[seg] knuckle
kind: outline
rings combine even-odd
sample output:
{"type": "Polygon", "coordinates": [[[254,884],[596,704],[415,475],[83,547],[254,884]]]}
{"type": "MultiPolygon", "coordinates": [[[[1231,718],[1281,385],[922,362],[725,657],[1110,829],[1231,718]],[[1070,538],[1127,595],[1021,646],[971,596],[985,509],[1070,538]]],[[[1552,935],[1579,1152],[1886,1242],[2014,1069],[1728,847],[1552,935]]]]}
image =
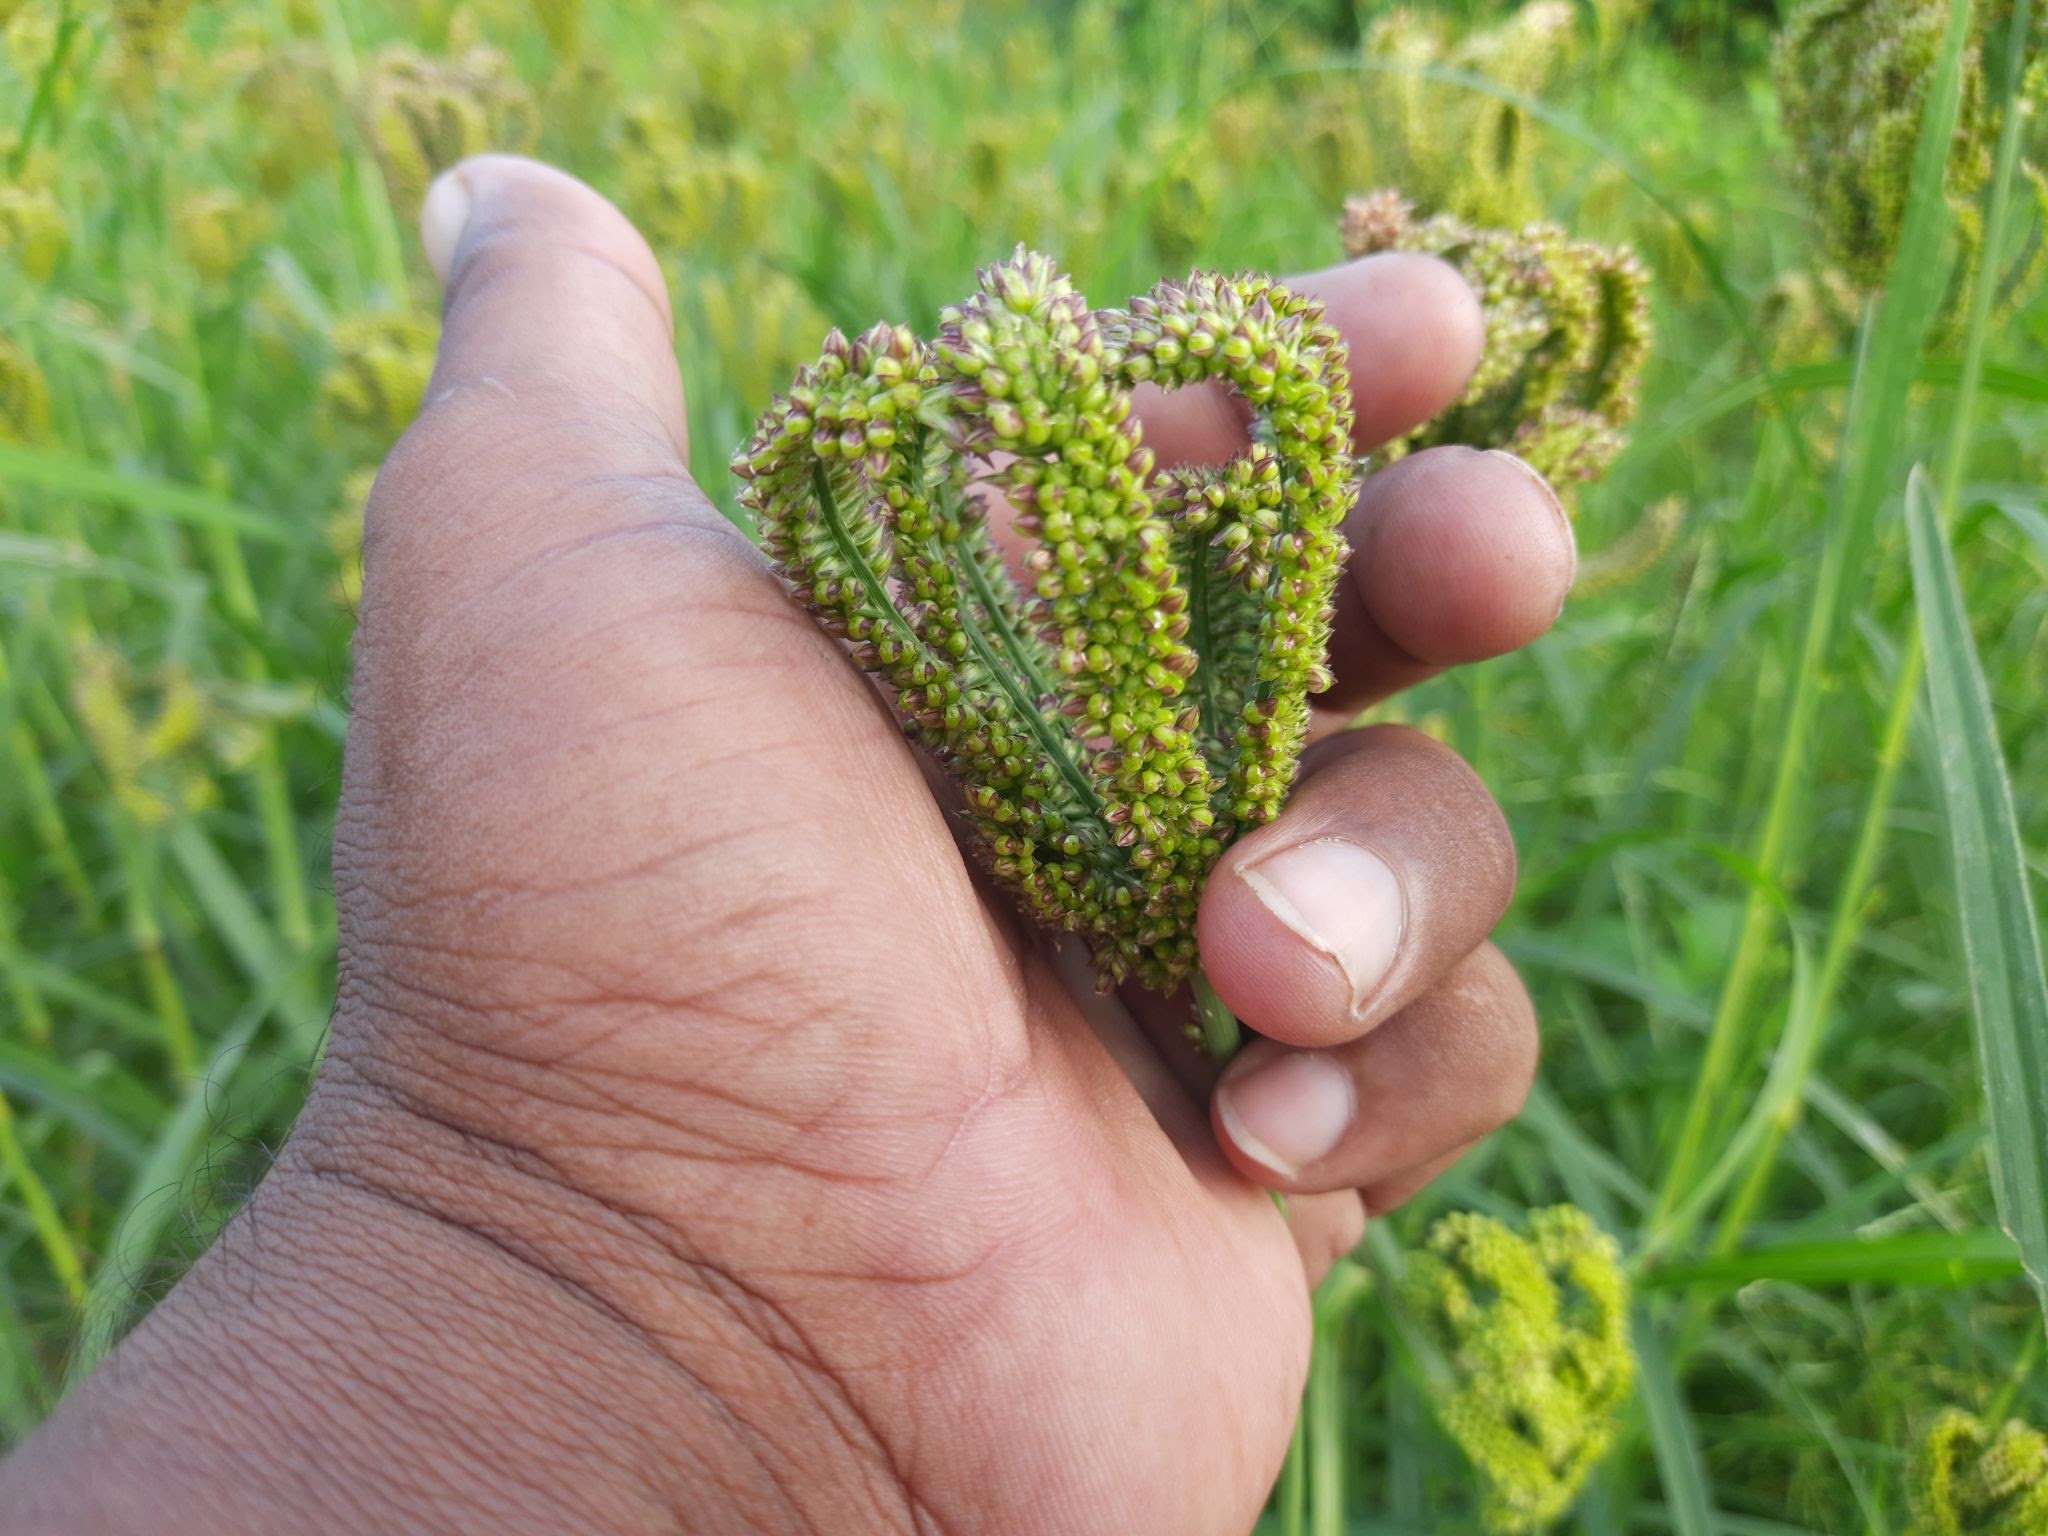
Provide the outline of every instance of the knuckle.
{"type": "Polygon", "coordinates": [[[1489,1130],[1515,1118],[1526,1105],[1540,1062],[1540,1032],[1533,1002],[1514,967],[1497,947],[1488,943],[1475,952],[1469,967],[1473,973],[1474,1006],[1486,1021],[1491,1061],[1486,1080],[1490,1085],[1488,1103],[1493,1115],[1489,1130]]]}
{"type": "Polygon", "coordinates": [[[1304,753],[1305,786],[1343,817],[1398,818],[1409,828],[1417,847],[1455,853],[1455,877],[1488,893],[1496,918],[1505,911],[1517,877],[1518,861],[1512,831],[1497,802],[1476,771],[1454,749],[1406,724],[1377,724],[1331,737],[1304,753]]]}

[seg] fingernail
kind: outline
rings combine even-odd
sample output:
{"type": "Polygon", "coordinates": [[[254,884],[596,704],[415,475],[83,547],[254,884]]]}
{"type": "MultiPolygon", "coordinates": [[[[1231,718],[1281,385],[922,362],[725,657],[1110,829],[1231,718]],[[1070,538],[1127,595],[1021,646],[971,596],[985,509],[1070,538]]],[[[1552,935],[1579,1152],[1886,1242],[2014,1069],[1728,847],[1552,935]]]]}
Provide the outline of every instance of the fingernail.
{"type": "Polygon", "coordinates": [[[472,208],[472,193],[459,168],[442,173],[431,185],[421,208],[420,231],[425,254],[438,279],[445,285],[455,252],[472,208]]]}
{"type": "Polygon", "coordinates": [[[1544,501],[1562,528],[1569,554],[1569,573],[1566,585],[1567,594],[1575,581],[1578,567],[1578,552],[1573,521],[1547,478],[1525,460],[1504,449],[1485,450],[1490,455],[1512,464],[1538,488],[1544,501]]]}
{"type": "Polygon", "coordinates": [[[1332,1153],[1355,1118],[1354,1091],[1350,1075],[1328,1057],[1318,1052],[1292,1052],[1272,1059],[1240,1075],[1223,1079],[1217,1090],[1218,1116],[1226,1133],[1241,1152],[1279,1176],[1292,1178],[1332,1153]]]}
{"type": "Polygon", "coordinates": [[[1241,868],[1239,874],[1264,906],[1284,925],[1331,960],[1346,979],[1352,1015],[1359,1015],[1391,968],[1404,929],[1405,899],[1399,879],[1387,862],[1371,850],[1341,839],[1327,837],[1288,847],[1241,868]]]}

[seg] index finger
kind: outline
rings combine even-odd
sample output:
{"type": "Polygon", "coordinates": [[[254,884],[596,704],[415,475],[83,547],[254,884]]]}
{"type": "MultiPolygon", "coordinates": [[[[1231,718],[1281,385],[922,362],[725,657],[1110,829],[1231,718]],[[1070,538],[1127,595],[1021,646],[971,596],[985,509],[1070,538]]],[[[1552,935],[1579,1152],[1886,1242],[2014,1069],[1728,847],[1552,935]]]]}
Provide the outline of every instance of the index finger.
{"type": "MultiPolygon", "coordinates": [[[[1477,297],[1454,268],[1432,256],[1391,251],[1285,281],[1288,289],[1321,301],[1328,319],[1344,338],[1350,357],[1355,450],[1363,455],[1430,419],[1457,401],[1479,362],[1484,342],[1484,317],[1477,297]]],[[[1224,462],[1245,450],[1250,419],[1243,402],[1221,385],[1192,386],[1169,394],[1147,384],[1133,393],[1146,441],[1163,465],[1224,462]]]]}
{"type": "MultiPolygon", "coordinates": [[[[1343,529],[1353,555],[1338,588],[1329,660],[1335,686],[1317,699],[1319,729],[1346,722],[1365,706],[1451,667],[1510,652],[1538,638],[1558,616],[1576,570],[1576,552],[1570,525],[1556,496],[1530,467],[1504,453],[1442,447],[1413,455],[1369,477],[1343,529]]],[[[1353,446],[1361,456],[1455,405],[1482,356],[1485,328],[1480,303],[1455,268],[1430,256],[1389,252],[1289,281],[1289,288],[1318,298],[1347,345],[1356,423],[1353,446]]],[[[1218,384],[1165,393],[1148,386],[1136,395],[1146,438],[1162,464],[1219,463],[1246,450],[1250,417],[1242,400],[1218,384]]]]}

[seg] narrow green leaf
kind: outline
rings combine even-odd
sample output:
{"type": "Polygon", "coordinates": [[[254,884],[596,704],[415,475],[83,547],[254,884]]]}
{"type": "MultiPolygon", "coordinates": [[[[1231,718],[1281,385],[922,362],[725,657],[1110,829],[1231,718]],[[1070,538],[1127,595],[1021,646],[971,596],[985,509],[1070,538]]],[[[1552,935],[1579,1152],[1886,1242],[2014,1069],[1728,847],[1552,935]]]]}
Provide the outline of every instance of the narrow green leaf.
{"type": "MultiPolygon", "coordinates": [[[[1739,1515],[1721,1512],[1716,1514],[1716,1528],[1721,1536],[1819,1536],[1811,1528],[1760,1517],[1739,1515]]],[[[1677,1522],[1673,1512],[1667,1507],[1651,1504],[1642,1506],[1638,1513],[1642,1519],[1656,1529],[1675,1529],[1677,1522]]]]}
{"type": "Polygon", "coordinates": [[[0,1089],[36,1103],[67,1120],[110,1154],[129,1160],[140,1155],[148,1132],[168,1113],[168,1107],[149,1088],[119,1068],[108,1067],[89,1076],[64,1062],[49,1051],[0,1035],[0,1089]]]}
{"type": "Polygon", "coordinates": [[[115,470],[64,454],[0,444],[0,484],[35,487],[78,497],[83,500],[126,507],[154,517],[231,531],[275,544],[292,542],[293,532],[277,519],[227,499],[185,485],[115,470]]]}
{"type": "Polygon", "coordinates": [[[218,1103],[227,1093],[272,999],[260,996],[227,1030],[204,1071],[191,1083],[179,1108],[169,1116],[131,1179],[109,1245],[92,1274],[83,1303],[79,1337],[68,1367],[67,1386],[81,1379],[112,1347],[158,1252],[165,1232],[179,1212],[185,1185],[213,1144],[218,1103]]]}
{"type": "Polygon", "coordinates": [[[2036,499],[2031,501],[2017,493],[1998,492],[1988,497],[2009,520],[2032,542],[2043,565],[2048,567],[2048,514],[2044,514],[2038,502],[2038,493],[2033,493],[2036,499]]]}
{"type": "Polygon", "coordinates": [[[1925,648],[1938,777],[1948,825],[1957,900],[1991,1129],[1994,1186],[2000,1218],[2048,1310],[2048,985],[2024,852],[1991,704],[1951,549],[1937,516],[1925,471],[1916,468],[1908,481],[1906,508],[1914,586],[1925,648]]]}
{"type": "Polygon", "coordinates": [[[1900,454],[1900,434],[1923,341],[1939,306],[1948,276],[1943,244],[1951,221],[1944,172],[1959,113],[1971,10],[1970,0],[1952,0],[1939,62],[1928,85],[1897,250],[1861,342],[1837,469],[1830,489],[1826,533],[1807,611],[1792,698],[1775,733],[1777,757],[1769,800],[1753,859],[1765,882],[1753,884],[1693,1090],[1664,1171],[1652,1226],[1662,1226],[1699,1189],[1700,1173],[1742,1102],[1737,1077],[1751,1043],[1756,991],[1763,983],[1780,914],[1765,891],[1782,881],[1803,833],[1822,700],[1830,690],[1841,637],[1875,543],[1876,519],[1900,454]]]}
{"type": "Polygon", "coordinates": [[[1633,1332],[1638,1361],[1638,1393],[1647,1418],[1652,1444],[1670,1515],[1671,1529],[1681,1536],[1713,1536],[1720,1526],[1700,1455],[1697,1435],[1662,1343],[1649,1320],[1638,1311],[1633,1332]]]}
{"type": "Polygon", "coordinates": [[[1764,1279],[1814,1287],[1870,1282],[1893,1286],[1969,1286],[2013,1278],[2022,1272],[2017,1250],[2005,1233],[1985,1228],[1956,1233],[1930,1228],[1866,1238],[1853,1236],[1773,1244],[1706,1259],[1659,1265],[1643,1275],[1638,1283],[1647,1288],[1692,1288],[1729,1289],[1764,1279]]]}
{"type": "Polygon", "coordinates": [[[289,957],[233,870],[197,823],[186,819],[171,827],[167,840],[180,869],[210,921],[214,933],[223,941],[246,976],[259,987],[276,988],[290,971],[289,957]]]}

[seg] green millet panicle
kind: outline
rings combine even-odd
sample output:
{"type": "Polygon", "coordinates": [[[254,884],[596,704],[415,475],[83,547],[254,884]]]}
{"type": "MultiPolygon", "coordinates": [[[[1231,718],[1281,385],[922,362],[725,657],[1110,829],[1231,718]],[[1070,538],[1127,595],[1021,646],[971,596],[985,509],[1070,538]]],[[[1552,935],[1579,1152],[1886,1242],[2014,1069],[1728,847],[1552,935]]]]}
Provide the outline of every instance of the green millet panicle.
{"type": "Polygon", "coordinates": [[[835,331],[733,459],[764,544],[802,602],[891,688],[906,729],[963,783],[974,845],[1041,924],[1087,938],[1104,985],[1129,977],[1166,990],[1195,969],[1194,912],[1209,868],[1234,836],[1275,816],[1290,786],[1308,722],[1308,693],[1322,686],[1334,583],[1345,553],[1340,526],[1357,494],[1345,349],[1316,304],[1263,277],[1199,275],[1157,287],[1122,310],[1094,311],[1050,259],[1023,250],[983,272],[975,295],[943,313],[935,341],[883,324],[850,342],[835,331]],[[1255,446],[1229,466],[1158,474],[1131,406],[1131,387],[1145,380],[1169,388],[1222,380],[1252,409],[1255,446]],[[977,486],[1005,496],[1034,545],[1020,586],[996,550],[977,486]]]}
{"type": "Polygon", "coordinates": [[[431,377],[435,351],[436,327],[432,321],[406,311],[378,311],[343,317],[334,326],[335,357],[322,382],[321,407],[329,425],[338,435],[358,437],[379,448],[387,446],[417,417],[431,377]]]}
{"type": "MultiPolygon", "coordinates": [[[[66,217],[55,196],[55,162],[48,154],[37,152],[29,155],[21,173],[0,185],[0,259],[18,268],[30,281],[39,283],[49,278],[70,242],[66,217]]],[[[0,154],[12,156],[13,145],[0,139],[0,154]]]]}
{"type": "Polygon", "coordinates": [[[1556,225],[1533,224],[1514,230],[1479,227],[1445,213],[1421,219],[1400,192],[1384,190],[1347,199],[1340,230],[1347,254],[1355,258],[1386,251],[1418,252],[1439,257],[1458,269],[1480,297],[1485,319],[1485,344],[1481,362],[1460,402],[1384,450],[1389,459],[1443,443],[1506,449],[1525,459],[1569,497],[1573,487],[1596,479],[1620,453],[1636,409],[1640,376],[1650,346],[1646,270],[1631,250],[1576,240],[1556,225]]]}
{"type": "MultiPolygon", "coordinates": [[[[1949,8],[1943,0],[1809,0],[1789,17],[1774,49],[1774,76],[1797,181],[1817,219],[1826,255],[1851,287],[1866,294],[1885,282],[1901,232],[1924,108],[1941,55],[1949,8]]],[[[1963,252],[1947,309],[1951,319],[1967,310],[1966,296],[1973,283],[1987,279],[1981,215],[1978,196],[1990,178],[2003,115],[1987,101],[1987,51],[2009,46],[2010,6],[1978,6],[1962,61],[1960,109],[1945,168],[1944,187],[1963,252]]],[[[2023,115],[2021,173],[2039,210],[2048,214],[2048,179],[2038,165],[2040,109],[2048,94],[2048,73],[2037,58],[2026,67],[2013,109],[2023,115]]],[[[2030,242],[2013,269],[1992,274],[2000,313],[2008,311],[2040,277],[2048,252],[2039,240],[2030,242]]],[[[2038,26],[2027,42],[2039,47],[2038,26]]]]}
{"type": "Polygon", "coordinates": [[[381,48],[370,62],[360,86],[359,115],[385,175],[396,207],[416,208],[434,177],[460,160],[485,151],[523,151],[531,148],[538,135],[538,118],[531,95],[502,54],[481,44],[454,58],[434,58],[400,42],[381,48]]]}
{"type": "MultiPolygon", "coordinates": [[[[1817,215],[1828,253],[1866,291],[1883,282],[1899,234],[1926,97],[1941,50],[1949,8],[1944,0],[1811,0],[1793,13],[1775,46],[1774,69],[1782,120],[1792,143],[1797,176],[1817,215]]],[[[1984,121],[1982,51],[1974,38],[1964,58],[1962,103],[1944,189],[1965,223],[1965,243],[1975,245],[1975,195],[1989,177],[1995,125],[1984,121]]]]}
{"type": "Polygon", "coordinates": [[[1577,9],[1563,0],[1528,0],[1487,25],[1461,25],[1439,9],[1401,6],[1379,11],[1366,29],[1361,48],[1366,58],[1386,70],[1375,82],[1375,161],[1381,172],[1443,210],[1480,223],[1515,225],[1532,218],[1539,204],[1531,180],[1537,129],[1522,106],[1506,98],[1431,78],[1431,70],[1483,76],[1521,97],[1542,96],[1578,51],[1577,9]]]}
{"type": "Polygon", "coordinates": [[[2009,1420],[1997,1431],[1964,1409],[1946,1409],[1930,1428],[1913,1466],[1912,1504],[1914,1536],[2048,1536],[2048,1436],[2019,1420],[2009,1420]]]}
{"type": "Polygon", "coordinates": [[[1425,1250],[1411,1256],[1403,1292],[1423,1334],[1451,1368],[1453,1386],[1434,1403],[1440,1420],[1485,1480],[1483,1519],[1491,1532],[1537,1531],[1562,1515],[1613,1441],[1620,1409],[1632,1388],[1634,1362],[1628,1339],[1628,1292],[1615,1243],[1575,1207],[1559,1206],[1531,1213],[1526,1237],[1493,1218],[1466,1212],[1445,1217],[1433,1228],[1425,1250]]]}
{"type": "Polygon", "coordinates": [[[45,376],[32,357],[8,336],[0,333],[0,443],[38,443],[48,434],[50,423],[50,399],[45,376]]]}

